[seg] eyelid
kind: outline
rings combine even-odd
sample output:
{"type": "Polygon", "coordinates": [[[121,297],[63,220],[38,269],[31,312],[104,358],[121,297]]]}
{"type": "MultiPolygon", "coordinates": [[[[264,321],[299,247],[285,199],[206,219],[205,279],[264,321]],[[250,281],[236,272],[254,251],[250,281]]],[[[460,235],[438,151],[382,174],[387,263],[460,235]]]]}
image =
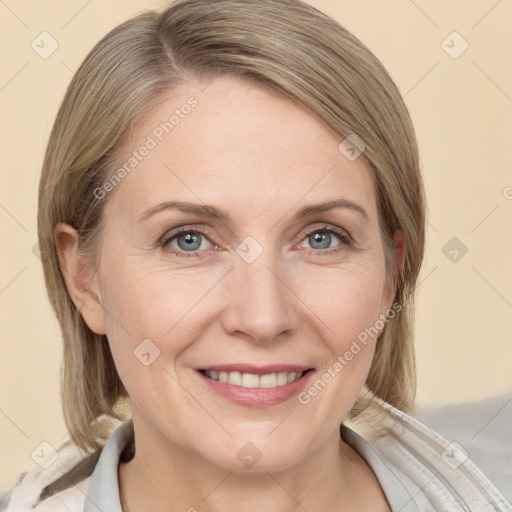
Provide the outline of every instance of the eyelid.
{"type": "MultiPolygon", "coordinates": [[[[186,224],[165,231],[165,233],[159,238],[158,242],[163,244],[163,243],[168,241],[172,238],[183,232],[196,232],[200,233],[209,239],[207,229],[200,225],[190,224],[186,224]]],[[[351,234],[344,228],[324,222],[319,226],[313,226],[305,231],[301,231],[294,240],[294,243],[300,241],[307,236],[315,232],[323,229],[332,231],[340,236],[343,236],[353,241],[351,234]]],[[[210,243],[214,243],[211,239],[210,243]]]]}
{"type": "Polygon", "coordinates": [[[182,226],[178,226],[174,228],[165,231],[165,233],[158,239],[157,244],[162,246],[167,243],[178,235],[182,233],[197,232],[205,236],[211,242],[209,243],[215,244],[210,239],[207,234],[207,230],[203,226],[189,225],[184,225],[182,226]]]}
{"type": "Polygon", "coordinates": [[[338,226],[333,225],[326,223],[324,223],[320,226],[313,227],[300,234],[298,239],[299,241],[313,233],[319,231],[324,231],[332,232],[343,239],[346,239],[352,242],[354,241],[350,233],[345,229],[338,226]]]}
{"type": "MultiPolygon", "coordinates": [[[[305,231],[302,230],[293,241],[294,245],[305,239],[313,233],[320,231],[326,231],[334,234],[340,238],[342,245],[348,246],[354,243],[354,240],[349,232],[345,229],[335,225],[320,222],[315,225],[309,228],[305,231]]],[[[186,225],[178,226],[165,232],[158,240],[156,245],[165,249],[168,243],[182,233],[197,232],[204,236],[212,245],[217,246],[216,242],[212,241],[208,235],[208,229],[201,225],[186,225]]],[[[309,248],[312,252],[325,253],[334,252],[341,249],[334,248],[319,250],[309,248]]],[[[204,249],[203,251],[191,251],[190,254],[200,254],[206,252],[204,249]]],[[[187,251],[175,251],[168,252],[179,252],[186,255],[187,251]]]]}

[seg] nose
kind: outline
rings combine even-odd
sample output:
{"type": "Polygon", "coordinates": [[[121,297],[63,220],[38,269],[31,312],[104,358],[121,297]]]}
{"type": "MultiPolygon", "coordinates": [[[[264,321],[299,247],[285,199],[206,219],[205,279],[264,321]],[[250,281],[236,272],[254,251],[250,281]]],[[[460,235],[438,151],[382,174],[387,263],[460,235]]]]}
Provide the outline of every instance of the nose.
{"type": "Polygon", "coordinates": [[[298,301],[286,279],[287,274],[282,264],[268,251],[266,251],[250,264],[241,258],[237,262],[229,277],[230,281],[229,291],[230,296],[226,302],[227,306],[222,315],[223,326],[230,335],[237,336],[243,336],[255,342],[262,344],[272,343],[279,337],[285,337],[295,330],[298,325],[297,305],[298,301]]]}

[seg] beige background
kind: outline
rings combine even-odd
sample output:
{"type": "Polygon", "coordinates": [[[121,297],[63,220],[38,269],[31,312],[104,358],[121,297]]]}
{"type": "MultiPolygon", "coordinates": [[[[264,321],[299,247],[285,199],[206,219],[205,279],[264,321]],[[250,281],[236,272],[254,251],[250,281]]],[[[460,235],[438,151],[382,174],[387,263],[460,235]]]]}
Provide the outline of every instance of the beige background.
{"type": "MultiPolygon", "coordinates": [[[[427,255],[418,297],[417,354],[419,380],[418,401],[424,403],[473,400],[512,391],[512,269],[510,264],[512,207],[512,77],[510,61],[512,50],[512,0],[444,1],[421,0],[379,1],[318,0],[310,2],[339,20],[374,51],[395,79],[411,112],[418,135],[430,209],[427,255]],[[443,253],[443,247],[454,236],[469,249],[464,256],[454,263],[443,253]],[[469,45],[466,51],[454,59],[445,51],[460,52],[465,41],[449,35],[456,30],[469,45]]],[[[33,251],[36,241],[36,196],[43,151],[60,101],[71,76],[92,46],[112,27],[147,8],[162,7],[165,1],[120,1],[80,0],[52,2],[6,0],[0,3],[0,39],[4,62],[0,72],[1,146],[0,229],[3,237],[0,246],[0,314],[2,358],[0,408],[0,488],[8,489],[21,470],[32,465],[31,453],[43,440],[58,447],[66,433],[62,417],[58,387],[61,352],[60,332],[45,292],[40,261],[33,251]],[[30,45],[45,30],[58,42],[58,50],[43,60],[30,45]]]]}

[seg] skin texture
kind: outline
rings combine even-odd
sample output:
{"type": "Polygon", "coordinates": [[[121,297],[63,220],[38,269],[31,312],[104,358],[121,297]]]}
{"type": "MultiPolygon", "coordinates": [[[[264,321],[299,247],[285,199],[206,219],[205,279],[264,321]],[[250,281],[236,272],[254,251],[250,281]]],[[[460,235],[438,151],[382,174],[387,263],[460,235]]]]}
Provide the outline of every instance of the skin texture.
{"type": "MultiPolygon", "coordinates": [[[[374,337],[308,405],[300,404],[296,396],[283,403],[262,408],[239,405],[211,391],[197,374],[197,368],[220,363],[301,364],[316,368],[313,383],[349,349],[352,341],[391,307],[395,291],[386,275],[371,170],[363,155],[351,162],[337,149],[343,138],[301,105],[234,78],[221,77],[206,85],[192,82],[160,101],[126,141],[118,156],[121,164],[146,141],[149,134],[192,96],[199,102],[106,197],[99,263],[97,270],[76,256],[77,235],[73,228],[61,223],[55,229],[61,264],[70,293],[91,330],[107,335],[119,375],[130,395],[135,431],[136,454],[133,460],[118,467],[123,511],[230,511],[361,510],[390,510],[378,481],[364,460],[339,438],[339,425],[354,404],[368,374],[376,343],[374,337]],[[226,210],[231,220],[207,219],[174,210],[161,211],[141,222],[136,221],[151,205],[174,200],[211,205],[226,210]],[[294,214],[304,206],[345,198],[365,208],[369,219],[349,208],[338,208],[297,219],[294,214]],[[177,227],[204,230],[193,249],[188,252],[184,234],[162,247],[157,241],[177,227]],[[134,350],[147,338],[159,349],[161,354],[147,367],[134,354],[134,350]],[[250,264],[235,251],[246,237],[253,237],[263,252],[250,264]],[[256,446],[262,457],[252,468],[244,467],[236,453],[249,442],[256,446]],[[350,242],[321,230],[327,225],[349,233],[350,242]],[[324,243],[311,236],[314,229],[326,235],[324,243]]],[[[404,243],[400,230],[394,239],[397,261],[403,266],[404,243]]]]}

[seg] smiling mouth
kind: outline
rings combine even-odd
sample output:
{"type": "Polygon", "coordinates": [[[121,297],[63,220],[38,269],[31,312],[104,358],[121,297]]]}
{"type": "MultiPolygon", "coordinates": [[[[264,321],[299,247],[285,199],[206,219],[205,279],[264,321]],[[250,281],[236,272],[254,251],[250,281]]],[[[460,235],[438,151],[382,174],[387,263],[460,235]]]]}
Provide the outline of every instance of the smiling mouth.
{"type": "Polygon", "coordinates": [[[298,380],[314,368],[309,369],[301,372],[278,372],[261,375],[235,371],[226,371],[198,370],[209,379],[245,388],[262,388],[269,389],[284,386],[298,380]]]}

